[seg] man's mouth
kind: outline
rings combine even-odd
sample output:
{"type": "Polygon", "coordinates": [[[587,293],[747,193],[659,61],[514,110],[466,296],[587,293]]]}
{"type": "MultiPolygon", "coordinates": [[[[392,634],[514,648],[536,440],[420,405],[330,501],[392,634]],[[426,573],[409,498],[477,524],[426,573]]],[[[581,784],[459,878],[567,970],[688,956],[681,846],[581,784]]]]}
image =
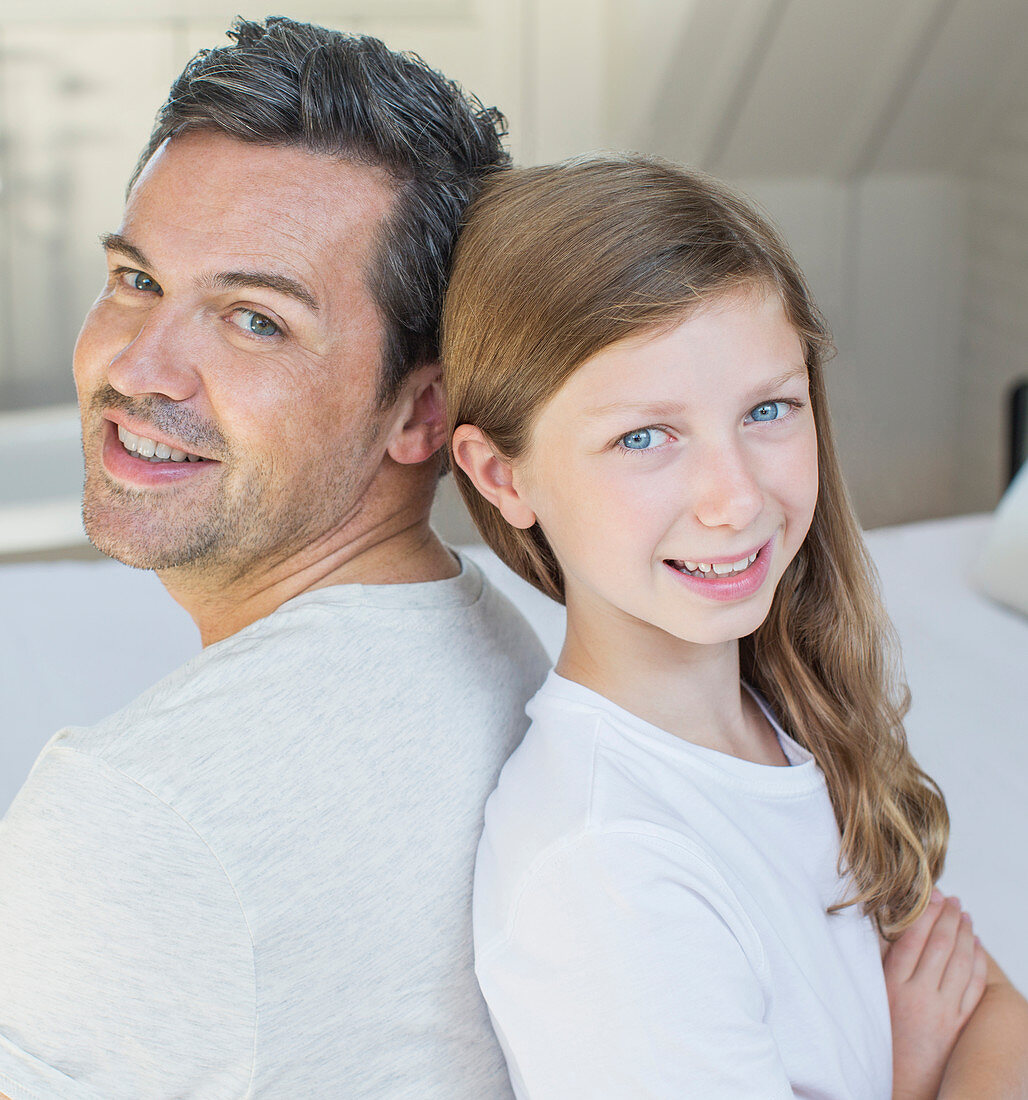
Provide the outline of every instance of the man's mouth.
{"type": "Polygon", "coordinates": [[[200,456],[178,449],[173,448],[168,445],[143,436],[132,434],[121,425],[117,425],[118,437],[125,449],[131,453],[152,463],[180,462],[202,462],[207,460],[200,456]]]}
{"type": "Polygon", "coordinates": [[[746,557],[732,563],[720,563],[698,562],[683,560],[668,560],[668,564],[680,572],[702,579],[709,579],[729,577],[735,576],[746,571],[755,561],[759,555],[759,550],[746,557]]]}

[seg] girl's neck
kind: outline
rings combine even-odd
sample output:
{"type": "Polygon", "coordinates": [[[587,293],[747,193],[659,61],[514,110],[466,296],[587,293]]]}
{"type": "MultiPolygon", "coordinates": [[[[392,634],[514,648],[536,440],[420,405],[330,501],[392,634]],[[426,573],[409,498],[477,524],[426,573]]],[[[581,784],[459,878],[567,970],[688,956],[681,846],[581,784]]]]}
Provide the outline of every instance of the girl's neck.
{"type": "Polygon", "coordinates": [[[555,672],[592,690],[645,721],[694,744],[759,764],[783,766],[789,764],[773,729],[740,680],[738,640],[708,645],[682,641],[652,627],[596,632],[581,629],[569,607],[567,636],[555,672]]]}

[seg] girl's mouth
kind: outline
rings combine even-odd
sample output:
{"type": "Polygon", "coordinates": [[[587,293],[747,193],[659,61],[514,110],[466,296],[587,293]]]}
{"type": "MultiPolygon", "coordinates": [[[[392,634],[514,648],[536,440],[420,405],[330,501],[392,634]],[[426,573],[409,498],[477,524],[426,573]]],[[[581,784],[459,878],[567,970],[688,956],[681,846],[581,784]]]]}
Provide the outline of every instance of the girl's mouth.
{"type": "Polygon", "coordinates": [[[721,602],[729,602],[748,598],[760,590],[769,574],[775,537],[771,537],[767,542],[748,554],[732,561],[710,562],[698,562],[689,560],[665,559],[664,563],[677,583],[683,584],[698,595],[721,602]]]}
{"type": "Polygon", "coordinates": [[[720,563],[696,562],[685,560],[668,560],[668,564],[680,572],[702,579],[712,579],[739,575],[749,568],[756,560],[760,550],[758,549],[749,555],[731,563],[720,563]]]}

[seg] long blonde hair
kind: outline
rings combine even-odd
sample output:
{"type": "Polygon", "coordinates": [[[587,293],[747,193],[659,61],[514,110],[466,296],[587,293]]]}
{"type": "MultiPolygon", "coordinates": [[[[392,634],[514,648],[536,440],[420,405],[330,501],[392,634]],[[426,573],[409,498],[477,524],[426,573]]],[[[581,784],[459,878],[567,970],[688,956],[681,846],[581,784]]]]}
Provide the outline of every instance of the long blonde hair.
{"type": "MultiPolygon", "coordinates": [[[[856,892],[832,910],[860,903],[886,936],[895,936],[921,912],[941,871],[948,837],[948,814],[939,787],[915,764],[902,728],[910,697],[899,671],[894,635],[880,599],[877,579],[845,491],[832,438],[822,367],[832,349],[829,332],[784,241],[748,203],[716,180],[651,158],[611,155],[507,172],[491,181],[472,208],[457,249],[444,310],[442,347],[450,439],[457,424],[477,425],[503,457],[515,462],[528,451],[536,415],[575,370],[595,353],[626,337],[678,322],[694,307],[739,286],[756,285],[777,294],[803,345],[818,441],[819,491],[810,532],[779,584],[768,617],[754,634],[740,640],[741,674],[766,698],[788,732],[811,752],[824,773],[841,834],[840,870],[849,872],[856,892]]],[[[508,525],[453,462],[455,481],[485,541],[512,569],[554,599],[564,602],[563,574],[539,524],[525,531],[508,525]]]]}

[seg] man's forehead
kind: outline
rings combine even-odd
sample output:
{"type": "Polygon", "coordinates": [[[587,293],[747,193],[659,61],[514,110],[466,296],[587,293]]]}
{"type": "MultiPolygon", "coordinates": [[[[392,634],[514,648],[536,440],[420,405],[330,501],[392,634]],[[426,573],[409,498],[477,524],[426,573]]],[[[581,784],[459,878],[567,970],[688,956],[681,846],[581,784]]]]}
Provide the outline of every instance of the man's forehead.
{"type": "Polygon", "coordinates": [[[195,230],[234,232],[242,242],[271,232],[309,247],[312,243],[358,241],[369,238],[392,206],[396,189],[384,169],[287,145],[258,145],[204,131],[173,137],[156,152],[129,193],[126,216],[138,209],[149,217],[177,214],[195,230]]]}
{"type": "Polygon", "coordinates": [[[224,179],[253,194],[259,194],[271,183],[281,187],[292,187],[296,193],[310,197],[329,191],[337,203],[341,195],[352,202],[388,210],[395,196],[395,180],[385,168],[341,155],[312,150],[294,143],[276,144],[246,141],[215,130],[195,129],[176,134],[162,143],[144,167],[133,185],[133,191],[156,173],[177,175],[185,183],[215,185],[224,179]]]}
{"type": "Polygon", "coordinates": [[[395,190],[387,173],[381,169],[290,146],[255,145],[202,130],[172,138],[154,154],[129,194],[122,230],[111,238],[147,253],[171,250],[203,265],[215,277],[257,271],[273,272],[307,285],[329,273],[361,275],[369,258],[376,231],[391,207],[395,190]]]}

